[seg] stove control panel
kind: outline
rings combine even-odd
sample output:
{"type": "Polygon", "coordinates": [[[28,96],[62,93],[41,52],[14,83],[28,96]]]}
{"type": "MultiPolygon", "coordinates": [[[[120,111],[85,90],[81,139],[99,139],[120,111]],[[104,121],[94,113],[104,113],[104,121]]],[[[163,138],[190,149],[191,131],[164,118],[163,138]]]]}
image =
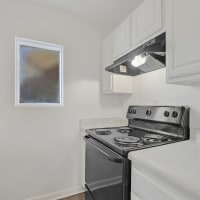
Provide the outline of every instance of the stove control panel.
{"type": "Polygon", "coordinates": [[[176,124],[180,124],[181,119],[184,112],[186,108],[184,107],[166,106],[129,106],[127,114],[127,118],[130,119],[138,119],[164,122],[176,124]]]}

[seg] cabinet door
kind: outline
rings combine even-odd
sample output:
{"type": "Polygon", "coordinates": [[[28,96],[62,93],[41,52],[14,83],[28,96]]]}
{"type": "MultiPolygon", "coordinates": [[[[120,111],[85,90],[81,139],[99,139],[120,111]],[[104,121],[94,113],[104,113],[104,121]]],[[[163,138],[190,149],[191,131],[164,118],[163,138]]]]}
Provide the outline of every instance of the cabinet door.
{"type": "Polygon", "coordinates": [[[200,28],[199,24],[200,14],[199,10],[200,6],[200,0],[190,0],[192,1],[184,0],[167,0],[167,8],[166,12],[167,24],[166,29],[167,27],[167,79],[169,83],[191,84],[196,83],[200,81],[200,53],[199,49],[200,45],[200,28]]]}
{"type": "Polygon", "coordinates": [[[131,200],[141,200],[135,193],[131,193],[131,200]]]}
{"type": "Polygon", "coordinates": [[[126,53],[127,53],[130,48],[131,43],[130,38],[130,19],[129,17],[119,25],[114,31],[112,35],[113,35],[113,58],[114,60],[118,59],[118,58],[126,53]]]}
{"type": "Polygon", "coordinates": [[[137,44],[142,42],[146,39],[148,39],[155,33],[162,29],[162,0],[144,0],[144,2],[132,13],[131,18],[131,27],[132,47],[133,47],[137,44]]]}
{"type": "Polygon", "coordinates": [[[133,86],[134,88],[133,77],[131,76],[127,76],[123,75],[113,74],[112,81],[113,88],[113,92],[118,93],[133,93],[133,86]]]}
{"type": "Polygon", "coordinates": [[[150,170],[147,174],[143,168],[139,169],[135,168],[133,165],[131,172],[131,191],[132,197],[131,195],[131,200],[138,200],[137,196],[145,200],[185,200],[189,198],[185,197],[182,198],[182,195],[168,184],[163,182],[162,178],[158,176],[157,178],[150,170]],[[136,198],[133,198],[134,196],[132,195],[137,194],[136,198]]]}
{"type": "Polygon", "coordinates": [[[133,77],[115,74],[105,71],[106,66],[107,67],[113,63],[112,50],[112,35],[110,35],[103,41],[102,50],[102,90],[104,94],[115,93],[133,93],[133,77]]]}
{"type": "Polygon", "coordinates": [[[112,35],[110,35],[103,41],[102,48],[102,89],[103,93],[110,93],[112,90],[112,74],[104,69],[113,63],[112,46],[112,35]]]}

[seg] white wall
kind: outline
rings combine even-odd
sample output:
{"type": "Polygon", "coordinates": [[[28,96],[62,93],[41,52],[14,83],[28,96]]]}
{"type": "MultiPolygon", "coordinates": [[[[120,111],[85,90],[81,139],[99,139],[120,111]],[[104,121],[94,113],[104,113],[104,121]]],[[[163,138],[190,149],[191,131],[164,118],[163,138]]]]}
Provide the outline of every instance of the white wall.
{"type": "Polygon", "coordinates": [[[82,118],[121,116],[120,102],[118,96],[103,96],[100,92],[100,66],[101,62],[100,53],[100,48],[101,38],[95,33],[91,27],[76,17],[45,8],[26,0],[13,1],[9,0],[2,0],[0,8],[0,24],[1,28],[0,41],[0,89],[1,93],[0,102],[0,200],[22,200],[27,198],[55,192],[54,196],[62,194],[78,189],[80,185],[80,147],[79,120],[82,118]],[[65,106],[62,108],[18,108],[14,107],[14,37],[17,36],[64,45],[64,102],[65,106]]]}
{"type": "Polygon", "coordinates": [[[198,129],[200,128],[200,87],[194,87],[174,85],[166,84],[165,81],[166,69],[163,69],[152,72],[134,77],[134,94],[130,96],[126,97],[122,99],[123,105],[123,114],[125,115],[128,105],[132,104],[135,105],[152,105],[156,104],[161,105],[187,105],[191,107],[191,128],[198,129]]]}

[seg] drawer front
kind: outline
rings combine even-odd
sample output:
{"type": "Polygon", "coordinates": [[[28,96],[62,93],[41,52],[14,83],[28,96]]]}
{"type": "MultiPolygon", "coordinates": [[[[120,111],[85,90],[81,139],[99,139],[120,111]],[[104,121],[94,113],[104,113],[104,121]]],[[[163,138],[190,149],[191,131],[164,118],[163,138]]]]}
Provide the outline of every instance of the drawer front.
{"type": "Polygon", "coordinates": [[[135,193],[142,200],[182,200],[184,199],[173,192],[175,191],[172,191],[168,188],[163,185],[161,185],[161,183],[155,180],[152,177],[148,176],[142,172],[133,167],[131,173],[132,171],[131,188],[132,186],[131,190],[133,194],[135,193]]]}
{"type": "Polygon", "coordinates": [[[135,193],[131,193],[131,200],[143,200],[139,198],[135,193]]]}

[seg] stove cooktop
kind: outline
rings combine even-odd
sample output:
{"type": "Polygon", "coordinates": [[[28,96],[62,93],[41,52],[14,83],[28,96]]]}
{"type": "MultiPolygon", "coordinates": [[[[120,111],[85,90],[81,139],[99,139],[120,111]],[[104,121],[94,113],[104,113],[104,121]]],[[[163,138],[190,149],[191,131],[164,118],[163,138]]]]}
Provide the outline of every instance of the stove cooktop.
{"type": "Polygon", "coordinates": [[[89,134],[88,135],[99,141],[116,152],[123,156],[127,156],[130,151],[133,151],[148,148],[167,144],[175,142],[181,141],[180,138],[176,138],[168,136],[166,136],[142,130],[128,127],[116,127],[114,128],[89,129],[85,131],[89,134]]]}

